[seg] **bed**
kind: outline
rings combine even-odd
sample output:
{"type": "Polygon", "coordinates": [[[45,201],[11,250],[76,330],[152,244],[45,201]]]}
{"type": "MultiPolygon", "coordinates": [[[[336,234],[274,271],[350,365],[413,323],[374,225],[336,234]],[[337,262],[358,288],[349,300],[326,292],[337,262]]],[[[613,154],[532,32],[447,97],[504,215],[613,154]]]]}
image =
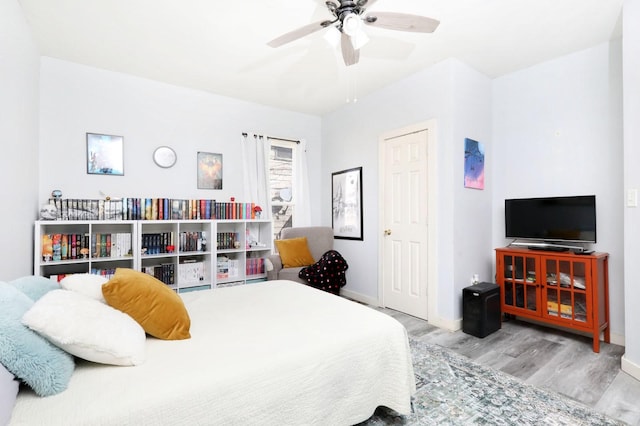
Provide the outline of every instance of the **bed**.
{"type": "Polygon", "coordinates": [[[351,425],[367,420],[378,406],[386,406],[401,414],[409,414],[415,383],[406,330],[396,319],[365,306],[291,281],[270,281],[262,283],[180,294],[191,319],[191,339],[169,341],[148,337],[146,341],[146,361],[140,365],[128,367],[105,365],[78,360],[67,389],[59,394],[42,398],[27,388],[20,389],[10,425],[120,425],[197,424],[244,425],[252,424],[269,425],[351,425]]]}

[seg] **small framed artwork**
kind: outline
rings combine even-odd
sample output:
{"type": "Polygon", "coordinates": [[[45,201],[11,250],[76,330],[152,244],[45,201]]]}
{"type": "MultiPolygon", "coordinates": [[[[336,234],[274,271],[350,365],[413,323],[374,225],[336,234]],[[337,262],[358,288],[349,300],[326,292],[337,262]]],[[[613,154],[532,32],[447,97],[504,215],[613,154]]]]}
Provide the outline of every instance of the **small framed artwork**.
{"type": "Polygon", "coordinates": [[[87,149],[87,174],[124,176],[123,141],[124,137],[120,136],[91,133],[86,133],[87,149]]]}
{"type": "Polygon", "coordinates": [[[471,139],[467,138],[465,140],[464,182],[464,187],[467,188],[480,189],[480,190],[484,189],[484,148],[483,144],[471,139]]]}
{"type": "Polygon", "coordinates": [[[332,225],[334,232],[334,238],[340,239],[363,240],[362,182],[362,167],[358,167],[337,172],[332,173],[332,225]]]}
{"type": "Polygon", "coordinates": [[[197,152],[197,185],[198,189],[223,189],[223,167],[222,154],[203,152],[197,152]]]}

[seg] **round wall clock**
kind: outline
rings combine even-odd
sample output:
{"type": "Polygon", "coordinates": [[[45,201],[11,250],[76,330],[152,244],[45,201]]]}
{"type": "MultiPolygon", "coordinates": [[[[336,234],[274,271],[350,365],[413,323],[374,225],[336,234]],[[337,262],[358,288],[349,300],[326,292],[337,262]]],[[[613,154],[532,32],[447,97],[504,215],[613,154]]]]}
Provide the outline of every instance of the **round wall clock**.
{"type": "Polygon", "coordinates": [[[171,148],[167,146],[160,146],[154,151],[153,155],[153,159],[156,164],[160,167],[165,168],[170,168],[175,164],[177,160],[177,156],[175,151],[171,148]]]}

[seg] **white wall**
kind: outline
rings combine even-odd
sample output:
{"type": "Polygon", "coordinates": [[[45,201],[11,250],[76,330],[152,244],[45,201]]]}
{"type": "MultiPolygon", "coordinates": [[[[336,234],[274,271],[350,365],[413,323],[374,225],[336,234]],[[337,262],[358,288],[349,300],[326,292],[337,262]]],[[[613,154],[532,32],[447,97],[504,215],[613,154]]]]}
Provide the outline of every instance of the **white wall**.
{"type": "MultiPolygon", "coordinates": [[[[624,83],[624,189],[640,189],[640,168],[637,163],[640,158],[640,76],[640,27],[640,0],[626,0],[623,9],[623,61],[624,83]]],[[[640,326],[640,310],[637,305],[640,298],[640,270],[637,262],[640,256],[640,209],[637,207],[624,209],[624,227],[625,231],[624,248],[624,255],[626,260],[624,266],[625,336],[626,350],[622,363],[622,368],[640,380],[640,334],[638,330],[640,326]]]]}
{"type": "Polygon", "coordinates": [[[454,212],[455,218],[453,239],[454,243],[452,256],[454,260],[453,277],[452,310],[442,313],[448,318],[458,319],[462,317],[462,304],[459,300],[463,289],[471,284],[472,274],[478,274],[481,281],[495,282],[492,272],[494,254],[491,237],[492,209],[492,194],[495,179],[491,172],[496,148],[492,138],[491,103],[491,80],[485,76],[460,63],[455,69],[453,113],[453,158],[444,165],[451,174],[451,188],[446,190],[454,194],[454,212]],[[483,144],[485,151],[485,190],[464,188],[464,138],[473,139],[483,144]]]}
{"type": "MultiPolygon", "coordinates": [[[[491,222],[491,199],[489,191],[463,190],[464,137],[475,138],[490,147],[490,80],[460,62],[451,58],[376,92],[323,117],[323,200],[329,205],[331,197],[331,172],[359,166],[363,168],[364,241],[336,240],[334,245],[345,257],[349,264],[346,290],[368,300],[378,300],[378,240],[382,230],[378,229],[378,146],[380,134],[432,119],[437,121],[438,205],[437,255],[438,261],[437,304],[438,312],[428,314],[433,323],[459,320],[461,289],[469,284],[469,278],[473,272],[489,275],[490,267],[485,254],[467,253],[466,250],[479,247],[490,251],[490,235],[483,231],[467,233],[467,226],[488,230],[491,222]],[[458,241],[459,234],[464,234],[464,241],[458,241]],[[469,208],[479,203],[479,209],[469,208]]],[[[331,225],[330,209],[324,208],[322,213],[323,223],[331,225]]]]}
{"type": "MultiPolygon", "coordinates": [[[[41,61],[40,161],[42,165],[39,183],[40,202],[47,200],[53,189],[61,189],[65,198],[100,198],[100,190],[109,196],[125,197],[210,198],[227,202],[232,195],[238,201],[252,201],[243,199],[243,178],[240,140],[242,132],[258,132],[270,136],[294,139],[306,139],[308,148],[311,194],[318,194],[320,186],[320,117],[285,111],[194,90],[173,86],[128,75],[93,68],[45,57],[41,61]],[[124,136],[124,176],[88,175],[86,171],[86,131],[124,136]],[[223,153],[223,190],[197,190],[196,159],[198,151],[223,153]],[[176,165],[169,169],[161,169],[151,160],[154,148],[166,144],[176,151],[178,158],[176,165]]],[[[311,196],[312,220],[319,222],[320,199],[311,196]]]]}
{"type": "Polygon", "coordinates": [[[0,247],[0,258],[2,262],[1,280],[8,280],[33,273],[32,259],[33,235],[33,222],[38,210],[37,190],[38,172],[38,53],[19,4],[14,0],[0,1],[0,131],[3,152],[0,158],[0,177],[2,181],[0,188],[0,221],[3,225],[2,240],[0,247]]]}
{"type": "Polygon", "coordinates": [[[609,268],[611,323],[611,331],[621,339],[625,331],[623,285],[623,200],[621,90],[621,42],[617,41],[610,44],[603,44],[493,80],[493,130],[495,154],[493,158],[494,194],[493,234],[494,246],[506,245],[509,241],[504,239],[504,198],[595,194],[597,206],[597,241],[593,249],[610,253],[609,268]]]}

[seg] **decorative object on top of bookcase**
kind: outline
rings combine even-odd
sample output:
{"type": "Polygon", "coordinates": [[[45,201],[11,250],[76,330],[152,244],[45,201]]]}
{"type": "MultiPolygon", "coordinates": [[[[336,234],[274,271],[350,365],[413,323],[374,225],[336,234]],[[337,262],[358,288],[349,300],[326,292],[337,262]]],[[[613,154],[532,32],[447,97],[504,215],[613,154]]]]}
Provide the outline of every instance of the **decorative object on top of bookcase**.
{"type": "Polygon", "coordinates": [[[259,219],[261,218],[262,212],[262,208],[258,205],[257,205],[253,207],[253,211],[256,218],[259,219]]]}
{"type": "Polygon", "coordinates": [[[197,152],[197,185],[198,189],[223,189],[223,169],[222,154],[211,153],[207,152],[197,152]]]}
{"type": "Polygon", "coordinates": [[[363,240],[363,222],[362,199],[362,167],[359,167],[332,173],[332,226],[334,230],[334,238],[340,239],[363,240]]]}
{"type": "Polygon", "coordinates": [[[39,213],[39,216],[41,220],[55,220],[57,217],[57,209],[55,205],[47,203],[42,206],[39,213]]]}
{"type": "Polygon", "coordinates": [[[161,146],[156,148],[153,154],[153,160],[158,167],[165,168],[170,168],[174,166],[177,160],[177,155],[175,151],[171,147],[165,146],[161,146]]]}
{"type": "Polygon", "coordinates": [[[159,198],[125,198],[115,199],[107,197],[106,199],[73,199],[51,198],[48,203],[57,207],[55,219],[60,220],[175,220],[232,219],[241,220],[256,219],[254,208],[255,203],[235,202],[218,202],[214,199],[181,199],[159,198]]]}
{"type": "Polygon", "coordinates": [[[123,136],[110,135],[93,133],[86,133],[87,145],[87,173],[101,175],[124,175],[123,140],[123,136]]]}
{"type": "Polygon", "coordinates": [[[268,220],[243,219],[227,220],[203,220],[148,220],[92,221],[36,221],[34,235],[34,274],[60,280],[69,274],[88,273],[111,277],[117,268],[129,268],[145,272],[156,277],[178,292],[199,289],[211,289],[230,282],[253,282],[266,279],[265,258],[272,251],[272,223],[268,220]],[[218,259],[222,256],[226,257],[225,276],[218,276],[218,259]],[[212,240],[223,244],[217,247],[212,240]]]}

